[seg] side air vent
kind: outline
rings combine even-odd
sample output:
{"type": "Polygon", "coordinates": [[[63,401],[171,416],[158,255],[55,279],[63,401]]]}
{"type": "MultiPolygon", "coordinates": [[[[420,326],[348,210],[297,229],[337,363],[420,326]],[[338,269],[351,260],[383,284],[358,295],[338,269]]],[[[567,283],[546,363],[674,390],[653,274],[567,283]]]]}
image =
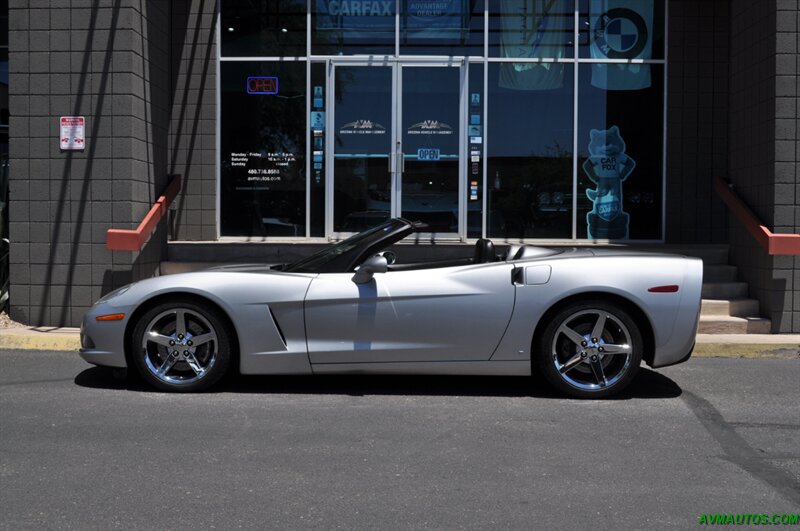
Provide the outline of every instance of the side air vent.
{"type": "Polygon", "coordinates": [[[269,312],[275,326],[285,347],[287,347],[287,344],[286,339],[278,321],[271,308],[269,308],[269,312]]]}

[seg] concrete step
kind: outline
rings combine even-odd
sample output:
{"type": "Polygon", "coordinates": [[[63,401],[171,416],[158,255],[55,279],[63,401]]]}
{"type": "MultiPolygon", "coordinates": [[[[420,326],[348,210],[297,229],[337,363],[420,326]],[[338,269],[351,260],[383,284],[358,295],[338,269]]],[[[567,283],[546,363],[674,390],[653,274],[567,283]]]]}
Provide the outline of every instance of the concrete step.
{"type": "Polygon", "coordinates": [[[709,264],[704,262],[703,273],[703,280],[705,283],[726,282],[733,282],[737,280],[738,269],[736,266],[725,264],[709,264]]]}
{"type": "Polygon", "coordinates": [[[703,299],[701,305],[701,315],[714,316],[734,316],[738,317],[759,316],[759,302],[754,299],[741,298],[739,299],[703,299]]]}
{"type": "Polygon", "coordinates": [[[727,299],[746,298],[748,294],[748,284],[744,282],[715,282],[703,283],[702,290],[702,299],[727,299]]]}
{"type": "Polygon", "coordinates": [[[767,319],[752,317],[714,316],[701,315],[699,325],[698,333],[705,334],[769,334],[771,329],[771,321],[767,319]]]}

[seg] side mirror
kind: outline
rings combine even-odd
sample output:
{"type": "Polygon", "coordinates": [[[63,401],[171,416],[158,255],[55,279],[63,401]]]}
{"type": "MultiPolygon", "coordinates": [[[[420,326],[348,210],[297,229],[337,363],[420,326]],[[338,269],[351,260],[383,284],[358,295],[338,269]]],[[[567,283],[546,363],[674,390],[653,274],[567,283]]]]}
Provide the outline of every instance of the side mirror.
{"type": "Polygon", "coordinates": [[[357,284],[362,284],[371,281],[375,273],[384,273],[388,271],[388,264],[387,259],[383,256],[377,255],[368,259],[357,268],[355,273],[352,278],[352,281],[357,284]]]}
{"type": "Polygon", "coordinates": [[[396,254],[392,251],[385,251],[378,254],[381,256],[385,257],[388,265],[393,265],[396,261],[396,254]]]}

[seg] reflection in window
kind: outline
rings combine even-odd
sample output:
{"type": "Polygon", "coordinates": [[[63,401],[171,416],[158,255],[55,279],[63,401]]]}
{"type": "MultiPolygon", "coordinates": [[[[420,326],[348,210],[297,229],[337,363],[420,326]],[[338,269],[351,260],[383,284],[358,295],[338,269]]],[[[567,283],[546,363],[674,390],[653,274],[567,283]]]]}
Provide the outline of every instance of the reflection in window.
{"type": "MultiPolygon", "coordinates": [[[[664,0],[579,0],[579,54],[581,58],[638,60],[662,59],[664,46],[664,0]]],[[[649,68],[645,65],[628,64],[605,68],[605,70],[595,69],[595,86],[616,90],[624,90],[632,88],[645,88],[649,80],[649,68]]]]}
{"type": "Polygon", "coordinates": [[[395,0],[375,0],[371,1],[355,0],[312,0],[311,36],[312,40],[312,54],[326,54],[339,55],[346,54],[360,54],[383,55],[395,53],[395,0]]]}
{"type": "MultiPolygon", "coordinates": [[[[489,56],[494,57],[519,58],[527,59],[572,57],[574,36],[574,5],[572,0],[496,0],[490,4],[489,21],[489,56]]],[[[532,70],[531,76],[545,75],[537,72],[538,65],[534,63],[511,63],[520,72],[532,70]]]]}
{"type": "Polygon", "coordinates": [[[333,174],[334,178],[333,195],[333,227],[335,232],[357,232],[383,222],[390,217],[392,196],[390,173],[388,168],[391,145],[392,111],[392,68],[387,66],[336,66],[335,73],[334,129],[327,134],[333,135],[334,149],[333,174]]]}
{"type": "Polygon", "coordinates": [[[306,0],[227,0],[222,3],[221,22],[222,56],[306,56],[306,0]]]}
{"type": "Polygon", "coordinates": [[[531,238],[570,238],[572,234],[572,66],[567,64],[561,86],[551,90],[522,90],[506,88],[501,84],[501,64],[490,64],[489,72],[488,119],[488,233],[489,237],[510,239],[531,238]]]}
{"type": "Polygon", "coordinates": [[[226,62],[221,64],[222,81],[220,138],[221,142],[221,235],[226,236],[305,236],[306,174],[306,63],[288,62],[226,62]]]}
{"type": "Polygon", "coordinates": [[[663,66],[650,64],[652,81],[648,89],[628,90],[604,90],[597,87],[592,77],[592,64],[580,65],[578,149],[578,194],[577,237],[593,239],[661,239],[663,128],[663,66]]]}
{"type": "Polygon", "coordinates": [[[482,56],[484,48],[484,0],[402,0],[400,16],[400,54],[422,54],[456,56],[482,56]]]}

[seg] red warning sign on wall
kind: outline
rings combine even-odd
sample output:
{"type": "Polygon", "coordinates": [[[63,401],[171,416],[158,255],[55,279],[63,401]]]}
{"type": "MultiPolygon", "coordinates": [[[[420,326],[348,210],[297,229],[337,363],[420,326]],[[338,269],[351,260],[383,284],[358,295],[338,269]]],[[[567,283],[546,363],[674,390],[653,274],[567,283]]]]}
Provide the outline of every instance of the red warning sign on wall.
{"type": "Polygon", "coordinates": [[[83,150],[85,147],[85,118],[82,116],[62,116],[60,119],[60,150],[83,150]]]}

